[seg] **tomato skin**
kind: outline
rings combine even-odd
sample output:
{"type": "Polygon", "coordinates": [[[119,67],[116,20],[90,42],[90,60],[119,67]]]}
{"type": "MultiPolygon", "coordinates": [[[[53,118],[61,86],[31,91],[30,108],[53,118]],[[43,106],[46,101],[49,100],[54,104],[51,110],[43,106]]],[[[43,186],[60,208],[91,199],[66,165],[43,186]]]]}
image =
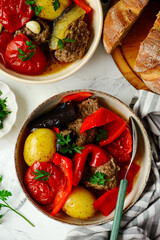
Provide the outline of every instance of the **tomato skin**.
{"type": "Polygon", "coordinates": [[[129,127],[126,127],[126,128],[122,134],[112,142],[106,146],[107,151],[115,158],[118,163],[126,163],[131,159],[132,147],[132,135],[130,130],[129,127]]]}
{"type": "Polygon", "coordinates": [[[47,60],[44,54],[38,45],[32,41],[31,41],[33,45],[36,45],[36,51],[32,58],[26,61],[22,61],[18,56],[19,53],[18,48],[19,48],[25,52],[26,54],[30,52],[32,50],[28,50],[28,45],[27,47],[26,41],[30,41],[30,39],[23,34],[19,34],[8,44],[5,53],[5,59],[9,66],[15,71],[22,74],[31,75],[36,75],[42,73],[43,71],[46,67],[48,63],[47,64],[47,60]]]}
{"type": "Polygon", "coordinates": [[[11,33],[12,33],[17,30],[23,26],[31,19],[34,14],[34,12],[26,3],[25,4],[26,0],[0,0],[0,22],[4,27],[6,29],[11,33]]]}
{"type": "Polygon", "coordinates": [[[5,51],[8,44],[12,39],[13,41],[13,35],[8,32],[3,31],[0,36],[0,60],[4,65],[6,68],[10,68],[9,67],[5,59],[5,51]]]}
{"type": "Polygon", "coordinates": [[[62,171],[56,166],[54,165],[50,162],[35,162],[26,172],[24,181],[27,189],[29,193],[33,198],[36,201],[40,204],[43,205],[47,205],[52,204],[54,198],[58,190],[60,185],[64,185],[64,175],[62,171]],[[40,180],[36,180],[35,178],[36,176],[32,173],[37,171],[36,170],[36,169],[41,170],[45,170],[43,171],[49,172],[50,176],[49,175],[48,181],[40,180]]]}

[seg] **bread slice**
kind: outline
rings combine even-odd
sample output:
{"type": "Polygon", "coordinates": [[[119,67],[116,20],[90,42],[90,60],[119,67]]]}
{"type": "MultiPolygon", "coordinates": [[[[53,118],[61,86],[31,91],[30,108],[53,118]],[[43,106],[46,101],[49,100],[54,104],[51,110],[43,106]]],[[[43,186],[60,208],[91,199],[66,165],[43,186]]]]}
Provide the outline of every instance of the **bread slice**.
{"type": "Polygon", "coordinates": [[[103,42],[105,50],[109,53],[111,53],[121,42],[121,41],[126,35],[134,23],[140,15],[142,11],[149,1],[150,0],[120,0],[120,1],[110,8],[105,18],[103,32],[103,42]]]}
{"type": "Polygon", "coordinates": [[[160,12],[159,12],[156,20],[153,27],[143,42],[141,43],[138,55],[135,63],[134,70],[139,73],[140,73],[140,76],[144,82],[147,86],[149,88],[153,91],[159,94],[160,94],[160,12]]]}

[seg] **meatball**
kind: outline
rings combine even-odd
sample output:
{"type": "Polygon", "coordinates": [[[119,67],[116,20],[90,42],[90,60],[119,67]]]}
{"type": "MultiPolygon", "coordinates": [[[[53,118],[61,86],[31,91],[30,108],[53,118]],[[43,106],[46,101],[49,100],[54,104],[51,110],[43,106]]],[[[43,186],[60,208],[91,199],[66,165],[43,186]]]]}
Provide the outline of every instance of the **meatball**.
{"type": "Polygon", "coordinates": [[[89,35],[90,33],[87,28],[87,24],[83,21],[81,20],[80,22],[79,20],[77,21],[72,23],[69,29],[68,28],[69,33],[67,37],[67,38],[72,39],[75,41],[73,42],[65,42],[64,48],[61,50],[62,49],[57,49],[55,52],[55,57],[61,62],[70,62],[75,61],[82,58],[84,56],[89,39],[89,35]]]}

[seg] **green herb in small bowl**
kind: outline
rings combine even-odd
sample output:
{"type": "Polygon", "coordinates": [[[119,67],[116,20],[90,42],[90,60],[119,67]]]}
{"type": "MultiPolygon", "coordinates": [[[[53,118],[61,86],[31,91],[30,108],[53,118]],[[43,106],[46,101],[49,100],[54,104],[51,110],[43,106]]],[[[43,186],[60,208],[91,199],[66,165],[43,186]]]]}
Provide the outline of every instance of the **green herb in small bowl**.
{"type": "MultiPolygon", "coordinates": [[[[0,98],[0,129],[4,128],[3,127],[3,123],[8,114],[12,113],[10,112],[12,111],[9,111],[6,103],[7,101],[7,97],[3,99],[0,98]]],[[[2,91],[0,89],[0,97],[2,95],[2,91]]]]}

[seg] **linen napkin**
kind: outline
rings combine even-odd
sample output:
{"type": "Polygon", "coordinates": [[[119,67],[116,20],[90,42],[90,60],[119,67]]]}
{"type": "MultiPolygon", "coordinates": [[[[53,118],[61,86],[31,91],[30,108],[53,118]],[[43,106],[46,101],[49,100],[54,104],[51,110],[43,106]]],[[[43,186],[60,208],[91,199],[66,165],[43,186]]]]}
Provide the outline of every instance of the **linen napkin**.
{"type": "MultiPolygon", "coordinates": [[[[152,160],[150,176],[144,191],[137,202],[126,212],[122,216],[121,226],[120,228],[118,240],[132,240],[136,239],[147,240],[160,239],[160,177],[159,173],[160,167],[160,96],[156,94],[147,91],[141,90],[137,92],[137,96],[133,98],[130,106],[139,117],[142,121],[148,133],[151,145],[152,151],[152,160]]],[[[70,232],[66,238],[66,240],[104,240],[109,239],[112,227],[113,221],[97,226],[85,227],[77,227],[70,232]]]]}

